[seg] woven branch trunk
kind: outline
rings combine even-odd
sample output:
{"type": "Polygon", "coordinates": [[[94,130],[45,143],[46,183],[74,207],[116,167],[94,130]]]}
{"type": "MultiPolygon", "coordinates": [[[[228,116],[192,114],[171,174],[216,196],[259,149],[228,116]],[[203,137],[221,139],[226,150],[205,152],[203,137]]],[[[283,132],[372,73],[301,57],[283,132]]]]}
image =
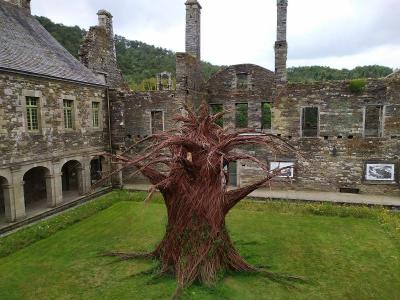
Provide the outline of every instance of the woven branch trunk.
{"type": "Polygon", "coordinates": [[[164,195],[168,216],[168,222],[165,235],[154,254],[160,259],[163,271],[167,271],[176,275],[178,283],[184,287],[196,281],[210,285],[216,282],[218,272],[229,270],[250,272],[255,269],[247,264],[240,256],[234,247],[229,236],[225,223],[224,202],[224,194],[222,190],[215,192],[217,188],[221,189],[221,184],[216,184],[208,189],[211,193],[197,187],[195,183],[189,187],[190,191],[182,193],[185,189],[181,186],[176,192],[171,191],[164,195]]]}

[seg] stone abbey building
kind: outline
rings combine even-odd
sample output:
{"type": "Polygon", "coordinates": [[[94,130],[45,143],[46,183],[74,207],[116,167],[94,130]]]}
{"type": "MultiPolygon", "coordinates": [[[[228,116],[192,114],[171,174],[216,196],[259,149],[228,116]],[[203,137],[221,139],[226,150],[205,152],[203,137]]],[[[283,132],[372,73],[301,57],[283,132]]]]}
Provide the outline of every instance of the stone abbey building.
{"type": "MultiPolygon", "coordinates": [[[[98,12],[99,23],[88,31],[80,50],[80,62],[72,56],[30,15],[30,0],[0,0],[0,220],[14,221],[23,218],[41,208],[58,206],[87,192],[102,173],[112,168],[112,164],[99,154],[105,151],[119,152],[134,142],[155,132],[174,128],[173,116],[182,112],[182,102],[197,107],[201,101],[207,101],[212,111],[228,110],[220,124],[225,127],[254,129],[260,133],[274,133],[292,144],[305,159],[299,162],[294,156],[278,156],[261,149],[243,149],[270,163],[270,168],[294,166],[270,184],[272,189],[307,190],[368,193],[400,196],[399,177],[400,157],[400,73],[394,73],[386,78],[365,80],[365,86],[358,90],[351,89],[351,82],[342,81],[301,84],[288,84],[286,63],[288,51],[286,35],[288,0],[277,0],[277,40],[275,44],[275,72],[252,64],[229,66],[219,71],[208,81],[204,80],[200,69],[201,41],[200,27],[202,6],[195,0],[186,0],[186,52],[176,54],[176,88],[173,89],[171,73],[157,74],[158,91],[134,92],[129,90],[117,66],[111,13],[103,10],[98,12]]],[[[247,162],[238,161],[228,167],[230,185],[243,186],[264,175],[262,170],[247,162]]],[[[136,182],[142,178],[125,176],[124,182],[136,182]]],[[[121,184],[121,177],[113,179],[114,184],[121,184]]]]}

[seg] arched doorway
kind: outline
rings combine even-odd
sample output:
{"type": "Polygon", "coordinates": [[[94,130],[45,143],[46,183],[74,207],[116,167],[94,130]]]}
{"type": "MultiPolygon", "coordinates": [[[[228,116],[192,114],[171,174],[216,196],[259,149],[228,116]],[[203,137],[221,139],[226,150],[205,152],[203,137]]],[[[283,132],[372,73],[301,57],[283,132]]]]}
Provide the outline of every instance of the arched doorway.
{"type": "Polygon", "coordinates": [[[27,213],[49,207],[52,199],[48,199],[48,194],[46,182],[46,177],[51,174],[48,169],[44,167],[36,167],[26,172],[23,178],[24,184],[24,191],[25,207],[27,213]]]}
{"type": "Polygon", "coordinates": [[[75,160],[71,160],[64,164],[62,168],[62,182],[63,200],[66,201],[71,200],[79,196],[83,193],[82,184],[82,167],[81,163],[75,160]]]}
{"type": "Polygon", "coordinates": [[[5,223],[6,221],[6,210],[5,206],[6,198],[4,186],[8,184],[8,182],[6,178],[0,176],[0,223],[5,223]]]}

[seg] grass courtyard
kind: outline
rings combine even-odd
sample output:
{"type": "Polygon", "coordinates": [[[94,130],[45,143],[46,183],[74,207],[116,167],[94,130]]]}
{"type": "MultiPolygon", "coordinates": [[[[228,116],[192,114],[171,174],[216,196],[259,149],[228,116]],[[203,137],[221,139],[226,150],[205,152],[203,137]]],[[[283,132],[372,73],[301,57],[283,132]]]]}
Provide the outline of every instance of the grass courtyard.
{"type": "MultiPolygon", "coordinates": [[[[273,281],[261,275],[225,274],[214,288],[195,285],[185,291],[183,299],[400,299],[400,216],[381,209],[373,209],[362,207],[344,207],[327,204],[309,204],[278,202],[257,203],[247,202],[241,204],[230,213],[227,222],[230,234],[241,254],[252,264],[267,266],[273,272],[297,275],[306,278],[306,282],[281,283],[273,281]]],[[[98,200],[8,236],[0,240],[0,299],[170,299],[176,287],[174,278],[155,278],[149,273],[142,273],[154,268],[157,263],[144,260],[116,262],[111,258],[100,257],[100,253],[110,250],[135,251],[150,251],[162,237],[166,221],[165,210],[160,198],[147,205],[141,202],[145,197],[144,193],[115,192],[98,200]]]]}

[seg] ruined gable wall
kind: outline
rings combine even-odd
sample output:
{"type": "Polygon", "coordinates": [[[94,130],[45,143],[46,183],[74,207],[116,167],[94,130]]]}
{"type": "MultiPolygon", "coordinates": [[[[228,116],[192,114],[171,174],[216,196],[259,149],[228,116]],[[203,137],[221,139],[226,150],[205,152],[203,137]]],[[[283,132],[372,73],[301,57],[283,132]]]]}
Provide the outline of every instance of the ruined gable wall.
{"type": "MultiPolygon", "coordinates": [[[[176,123],[173,119],[175,116],[181,113],[181,106],[176,101],[176,95],[175,91],[151,91],[147,92],[133,92],[125,95],[124,100],[124,121],[123,142],[125,147],[129,147],[142,139],[151,135],[151,111],[160,111],[163,113],[164,125],[165,130],[170,130],[176,128],[176,123]]],[[[141,182],[147,182],[145,178],[139,174],[132,175],[136,170],[135,168],[131,168],[124,171],[123,175],[125,184],[141,182]]],[[[144,145],[141,145],[134,148],[134,151],[130,153],[133,157],[135,152],[139,152],[143,150],[144,145]]]]}
{"type": "Polygon", "coordinates": [[[111,37],[105,26],[92,26],[89,30],[81,46],[79,53],[81,62],[88,68],[92,70],[96,73],[105,74],[107,83],[111,88],[126,88],[126,84],[118,67],[115,51],[114,39],[113,34],[111,37]]]}
{"type": "Polygon", "coordinates": [[[7,73],[0,73],[0,166],[4,167],[10,164],[24,163],[80,153],[91,153],[104,150],[107,145],[107,104],[105,100],[104,88],[100,87],[87,86],[48,79],[43,79],[7,73]],[[29,133],[26,127],[25,95],[39,97],[41,105],[40,115],[41,133],[29,133]],[[74,99],[75,115],[75,128],[71,130],[64,130],[63,107],[63,99],[74,99]],[[91,107],[92,101],[97,101],[101,103],[102,110],[100,123],[102,124],[102,129],[92,128],[91,107]]]}
{"type": "Polygon", "coordinates": [[[273,102],[274,86],[274,73],[259,66],[249,64],[239,65],[231,66],[222,70],[213,76],[208,82],[206,87],[207,95],[207,100],[209,104],[222,104],[227,113],[224,117],[224,126],[235,127],[235,103],[248,103],[249,107],[249,128],[256,129],[261,129],[261,102],[273,102]],[[237,78],[236,74],[244,73],[248,74],[249,84],[247,89],[237,89],[237,78]]]}

